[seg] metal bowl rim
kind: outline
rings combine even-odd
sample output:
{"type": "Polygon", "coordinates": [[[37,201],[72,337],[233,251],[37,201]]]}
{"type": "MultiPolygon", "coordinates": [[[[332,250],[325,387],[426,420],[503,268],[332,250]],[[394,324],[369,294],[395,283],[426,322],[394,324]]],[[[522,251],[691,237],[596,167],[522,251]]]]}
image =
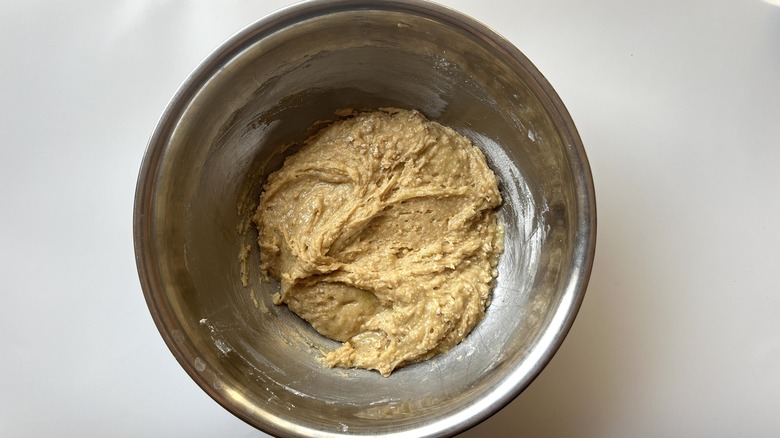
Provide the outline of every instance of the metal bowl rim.
{"type": "MultiPolygon", "coordinates": [[[[554,339],[530,373],[521,376],[486,409],[459,422],[451,422],[453,415],[448,415],[425,428],[429,436],[448,436],[464,431],[487,419],[515,399],[541,372],[559,349],[573,324],[583,300],[592,269],[595,253],[596,231],[596,206],[594,185],[585,150],[575,126],[561,99],[546,79],[522,52],[506,39],[480,22],[460,12],[439,4],[421,0],[311,0],[285,7],[260,19],[238,31],[213,51],[187,76],[165,108],[148,143],[139,172],[134,200],[133,232],[135,257],[139,277],[146,302],[153,319],[164,341],[174,356],[193,381],[221,406],[249,425],[275,435],[291,433],[277,422],[261,422],[247,410],[232,403],[194,368],[193,362],[197,355],[195,349],[187,339],[175,339],[178,327],[170,316],[172,312],[167,301],[156,293],[161,280],[148,261],[154,257],[148,247],[151,229],[151,200],[154,195],[161,158],[173,129],[183,110],[210,76],[227,60],[249,42],[259,39],[299,22],[318,16],[347,11],[366,10],[410,13],[435,19],[479,37],[493,46],[527,71],[548,100],[544,104],[556,122],[565,128],[573,166],[576,197],[580,205],[577,220],[578,231],[574,247],[580,249],[577,261],[579,276],[570,277],[564,294],[572,294],[572,299],[564,320],[558,328],[554,339]]],[[[346,436],[339,434],[326,434],[318,430],[317,435],[346,436]]],[[[392,433],[384,436],[404,435],[409,430],[398,434],[392,433]]]]}

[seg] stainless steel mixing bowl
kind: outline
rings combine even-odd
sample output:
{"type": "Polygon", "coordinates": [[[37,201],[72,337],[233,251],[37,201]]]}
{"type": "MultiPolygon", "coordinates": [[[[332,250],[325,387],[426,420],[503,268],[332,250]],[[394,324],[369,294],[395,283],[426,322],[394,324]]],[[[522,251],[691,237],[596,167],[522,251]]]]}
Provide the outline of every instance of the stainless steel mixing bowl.
{"type": "Polygon", "coordinates": [[[592,263],[595,240],[595,198],[586,155],[567,111],[544,77],[515,47],[475,20],[441,6],[415,1],[336,0],[307,2],[284,9],[247,27],[221,46],[191,74],[166,109],[150,141],[140,173],[135,202],[134,234],[139,275],[149,307],[164,340],[187,373],[215,400],[243,420],[271,434],[290,436],[439,436],[457,433],[490,416],[517,396],[547,364],[567,334],[583,298],[592,263]],[[365,370],[329,369],[316,362],[321,350],[336,347],[285,308],[270,303],[279,284],[259,277],[254,231],[247,225],[265,176],[280,166],[284,156],[296,149],[283,147],[303,140],[313,122],[332,119],[340,108],[370,109],[389,106],[414,109],[469,136],[484,152],[499,177],[504,202],[500,213],[506,227],[506,241],[492,302],[483,321],[458,347],[434,359],[399,369],[389,379],[365,370]],[[242,285],[240,254],[248,249],[248,286],[242,285]]]}

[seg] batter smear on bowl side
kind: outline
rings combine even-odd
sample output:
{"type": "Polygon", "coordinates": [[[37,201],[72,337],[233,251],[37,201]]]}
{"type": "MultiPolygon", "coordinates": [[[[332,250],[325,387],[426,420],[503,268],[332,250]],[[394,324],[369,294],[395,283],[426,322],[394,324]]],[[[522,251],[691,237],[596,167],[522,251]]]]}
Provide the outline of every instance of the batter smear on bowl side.
{"type": "Polygon", "coordinates": [[[298,152],[286,159],[282,168],[269,176],[253,219],[258,229],[262,272],[280,280],[282,292],[274,297],[275,304],[283,303],[325,336],[344,343],[338,349],[325,353],[322,362],[329,367],[353,367],[377,370],[386,377],[398,367],[433,357],[458,345],[484,316],[503,243],[503,230],[496,211],[501,202],[496,176],[487,165],[483,153],[466,138],[449,128],[428,120],[417,111],[390,108],[372,112],[363,112],[334,123],[309,138],[298,152]]]}

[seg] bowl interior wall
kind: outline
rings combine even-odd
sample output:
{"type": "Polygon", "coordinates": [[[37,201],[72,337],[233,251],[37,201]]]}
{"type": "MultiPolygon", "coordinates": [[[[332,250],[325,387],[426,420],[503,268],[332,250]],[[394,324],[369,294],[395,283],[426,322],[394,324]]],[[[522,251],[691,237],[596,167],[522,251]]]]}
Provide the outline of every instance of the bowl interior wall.
{"type": "Polygon", "coordinates": [[[299,21],[282,32],[272,27],[256,31],[222,59],[182,110],[182,116],[171,132],[157,176],[153,233],[157,267],[167,303],[179,326],[174,336],[191,356],[194,369],[214,384],[210,390],[242,406],[244,417],[257,417],[282,429],[291,417],[299,427],[336,432],[374,433],[410,429],[501,401],[501,382],[534,372],[551,336],[551,321],[561,317],[560,310],[573,265],[578,203],[572,166],[567,157],[572,140],[556,127],[556,115],[533,73],[504,53],[502,48],[472,33],[447,26],[445,20],[394,11],[343,11],[299,21]],[[325,368],[316,361],[321,349],[332,349],[338,344],[322,337],[284,307],[270,303],[279,284],[259,277],[255,229],[247,222],[260,195],[264,177],[281,166],[284,157],[295,151],[315,122],[337,119],[333,112],[343,108],[370,109],[394,106],[420,110],[423,114],[470,137],[481,148],[500,179],[503,200],[500,214],[506,228],[505,251],[500,260],[499,275],[487,316],[463,343],[442,356],[397,370],[389,379],[368,371],[325,368]],[[249,286],[242,286],[239,253],[249,246],[249,286]],[[495,394],[476,403],[486,393],[495,394]]]}

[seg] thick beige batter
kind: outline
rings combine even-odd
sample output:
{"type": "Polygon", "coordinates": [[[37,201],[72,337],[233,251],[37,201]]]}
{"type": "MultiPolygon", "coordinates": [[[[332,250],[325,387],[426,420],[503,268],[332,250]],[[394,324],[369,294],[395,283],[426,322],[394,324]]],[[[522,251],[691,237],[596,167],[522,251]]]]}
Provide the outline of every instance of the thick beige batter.
{"type": "Polygon", "coordinates": [[[274,298],[277,304],[284,303],[326,337],[343,342],[341,347],[324,355],[323,362],[329,366],[374,369],[387,376],[397,367],[429,358],[458,344],[484,316],[504,236],[495,211],[501,201],[495,176],[486,164],[483,154],[467,139],[449,128],[428,120],[416,111],[386,109],[362,114],[334,123],[307,140],[302,149],[285,161],[283,168],[269,176],[253,219],[258,228],[262,270],[281,281],[281,294],[274,298]]]}

